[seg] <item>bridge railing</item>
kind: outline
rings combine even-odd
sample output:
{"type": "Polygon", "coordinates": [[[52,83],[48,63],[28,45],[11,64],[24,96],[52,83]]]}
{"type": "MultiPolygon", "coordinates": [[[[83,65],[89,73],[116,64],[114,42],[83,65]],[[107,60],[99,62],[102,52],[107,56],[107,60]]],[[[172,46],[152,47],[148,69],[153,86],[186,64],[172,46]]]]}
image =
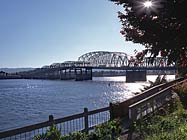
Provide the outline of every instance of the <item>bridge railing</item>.
{"type": "Polygon", "coordinates": [[[40,134],[44,134],[50,127],[50,126],[54,125],[61,131],[62,135],[67,135],[70,133],[81,131],[87,132],[92,129],[97,125],[108,121],[110,120],[110,106],[108,107],[102,108],[90,111],[89,112],[87,108],[84,108],[84,112],[70,116],[62,118],[56,119],[54,119],[52,115],[49,116],[49,120],[44,122],[28,126],[16,129],[0,132],[0,140],[33,140],[34,137],[40,134]]]}

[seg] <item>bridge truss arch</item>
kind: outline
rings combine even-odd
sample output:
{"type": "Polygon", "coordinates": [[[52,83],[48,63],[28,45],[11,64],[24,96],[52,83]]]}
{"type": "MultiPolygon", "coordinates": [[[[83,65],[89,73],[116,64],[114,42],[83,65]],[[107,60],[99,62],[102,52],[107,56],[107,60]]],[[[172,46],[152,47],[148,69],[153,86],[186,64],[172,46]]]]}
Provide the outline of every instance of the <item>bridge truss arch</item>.
{"type": "Polygon", "coordinates": [[[128,66],[128,55],[126,53],[120,52],[116,52],[100,51],[96,51],[94,52],[90,52],[83,55],[78,58],[78,61],[88,62],[93,66],[97,66],[95,67],[102,66],[111,67],[115,67],[128,66]]]}

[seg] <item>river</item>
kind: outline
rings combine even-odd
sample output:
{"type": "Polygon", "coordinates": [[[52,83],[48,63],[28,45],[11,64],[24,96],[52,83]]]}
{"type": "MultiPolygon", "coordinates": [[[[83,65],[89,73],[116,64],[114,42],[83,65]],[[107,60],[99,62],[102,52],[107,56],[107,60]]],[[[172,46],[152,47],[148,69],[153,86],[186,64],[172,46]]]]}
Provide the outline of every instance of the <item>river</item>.
{"type": "MultiPolygon", "coordinates": [[[[90,110],[108,106],[110,102],[121,102],[133,96],[135,92],[139,92],[143,87],[145,85],[149,85],[149,82],[125,83],[125,77],[121,76],[122,77],[104,77],[100,78],[96,77],[91,81],[71,81],[49,80],[28,80],[24,79],[14,80],[0,80],[0,131],[21,127],[48,120],[48,116],[52,114],[54,118],[58,118],[82,112],[84,107],[86,107],[90,110]]],[[[153,81],[155,80],[156,76],[147,76],[147,79],[153,81]]],[[[174,76],[169,76],[166,78],[170,80],[174,79],[174,76]]]]}

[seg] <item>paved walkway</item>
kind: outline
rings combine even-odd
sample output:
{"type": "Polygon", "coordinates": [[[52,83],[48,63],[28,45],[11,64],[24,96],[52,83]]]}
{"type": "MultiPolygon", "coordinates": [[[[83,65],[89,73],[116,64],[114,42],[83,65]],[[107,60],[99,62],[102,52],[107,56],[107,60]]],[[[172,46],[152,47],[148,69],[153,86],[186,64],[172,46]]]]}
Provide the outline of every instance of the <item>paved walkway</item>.
{"type": "Polygon", "coordinates": [[[127,140],[128,136],[128,130],[130,123],[131,122],[127,119],[125,120],[123,120],[121,125],[122,127],[122,132],[120,138],[120,140],[127,140]]]}

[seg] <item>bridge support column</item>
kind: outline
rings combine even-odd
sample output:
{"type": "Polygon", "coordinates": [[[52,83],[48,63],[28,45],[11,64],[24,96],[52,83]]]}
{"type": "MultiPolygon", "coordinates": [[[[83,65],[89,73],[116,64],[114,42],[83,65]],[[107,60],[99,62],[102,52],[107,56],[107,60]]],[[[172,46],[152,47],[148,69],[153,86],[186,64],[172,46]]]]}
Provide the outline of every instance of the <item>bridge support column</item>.
{"type": "Polygon", "coordinates": [[[63,80],[67,80],[67,73],[66,69],[63,69],[61,72],[61,74],[60,79],[63,80]]]}
{"type": "Polygon", "coordinates": [[[78,81],[88,80],[92,80],[92,68],[77,68],[76,71],[76,76],[75,80],[78,81]]]}
{"type": "Polygon", "coordinates": [[[146,77],[146,70],[140,70],[142,71],[137,70],[139,71],[126,71],[126,82],[130,82],[141,81],[146,81],[147,80],[146,77]]]}
{"type": "Polygon", "coordinates": [[[75,72],[77,72],[73,69],[68,68],[66,69],[61,70],[61,72],[60,79],[63,80],[70,80],[75,79],[75,72]]]}

